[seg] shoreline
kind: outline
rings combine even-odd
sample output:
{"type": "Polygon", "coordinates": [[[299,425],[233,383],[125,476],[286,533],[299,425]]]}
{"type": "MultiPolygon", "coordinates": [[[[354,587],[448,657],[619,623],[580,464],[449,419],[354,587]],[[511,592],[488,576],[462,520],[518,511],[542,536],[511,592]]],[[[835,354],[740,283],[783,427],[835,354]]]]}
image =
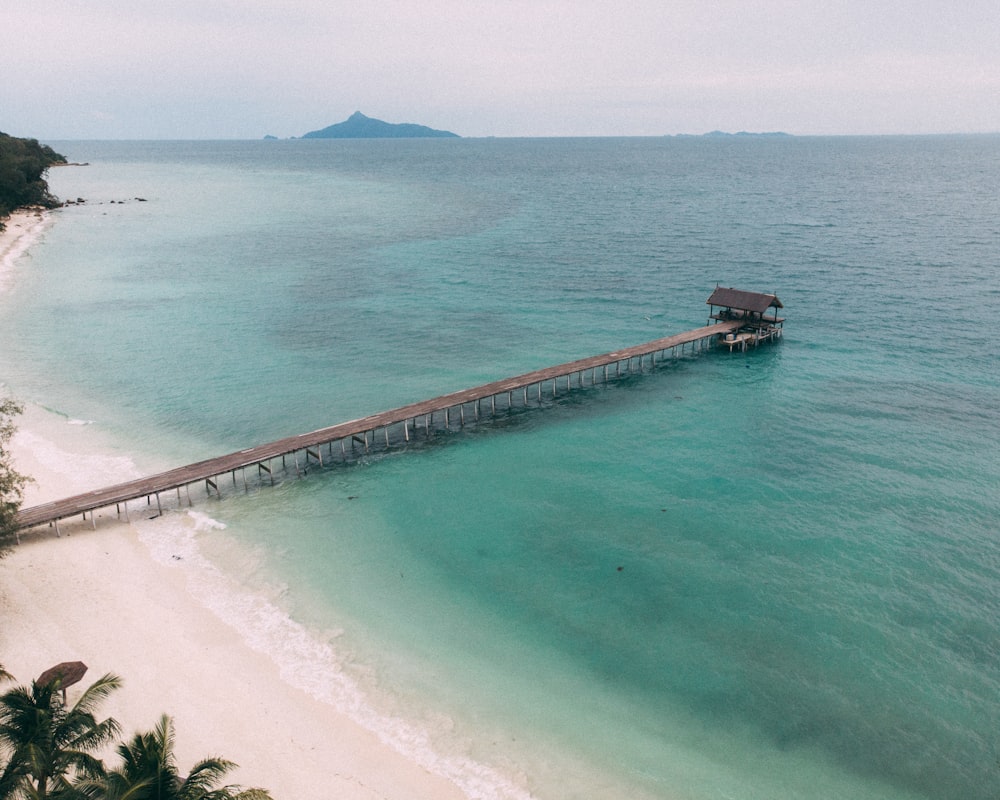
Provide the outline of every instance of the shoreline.
{"type": "MultiPolygon", "coordinates": [[[[220,524],[196,511],[174,512],[159,520],[134,519],[131,524],[103,518],[95,531],[82,521],[65,525],[61,538],[44,528],[28,535],[0,561],[0,662],[16,679],[2,688],[26,684],[50,665],[67,660],[82,660],[90,667],[82,682],[68,690],[70,702],[105,671],[120,675],[124,684],[99,711],[120,721],[124,737],[152,728],[162,712],[175,718],[177,760],[182,771],[211,754],[239,763],[226,782],[265,788],[278,800],[337,797],[352,800],[401,800],[414,797],[442,800],[509,795],[501,786],[490,792],[493,775],[455,774],[454,766],[428,749],[418,758],[393,745],[384,734],[360,723],[350,713],[350,699],[318,698],[270,647],[275,628],[303,634],[299,647],[334,653],[330,646],[297,625],[265,598],[252,595],[198,553],[197,534],[220,524]],[[467,794],[478,777],[483,793],[467,794]]],[[[11,447],[15,468],[35,480],[25,488],[25,507],[139,475],[134,462],[103,443],[100,431],[27,402],[11,447]]],[[[46,214],[29,212],[11,216],[0,242],[0,291],[16,264],[50,221],[46,214]]],[[[336,683],[342,676],[323,676],[336,683]]]]}
{"type": "Polygon", "coordinates": [[[1,220],[5,227],[0,233],[0,293],[5,290],[15,267],[16,262],[39,238],[52,221],[50,211],[38,208],[16,210],[6,218],[1,220]]]}

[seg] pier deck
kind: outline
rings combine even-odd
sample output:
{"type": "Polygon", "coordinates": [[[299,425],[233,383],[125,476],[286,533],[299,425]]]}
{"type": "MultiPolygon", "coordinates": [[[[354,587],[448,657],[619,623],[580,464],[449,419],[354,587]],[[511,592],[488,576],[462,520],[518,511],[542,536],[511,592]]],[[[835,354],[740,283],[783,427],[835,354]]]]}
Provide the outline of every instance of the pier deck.
{"type": "Polygon", "coordinates": [[[425,429],[435,413],[444,413],[446,427],[450,424],[450,414],[456,409],[464,425],[466,407],[471,404],[478,418],[481,401],[491,399],[494,410],[496,398],[506,394],[509,406],[515,392],[522,392],[527,403],[529,387],[536,386],[539,399],[544,385],[551,383],[553,394],[559,390],[558,382],[565,378],[567,388],[571,388],[573,375],[579,375],[582,386],[584,373],[593,372],[592,381],[596,383],[599,368],[608,379],[607,367],[615,365],[618,375],[624,362],[629,370],[637,359],[640,370],[647,356],[655,366],[657,355],[683,348],[687,345],[703,345],[709,340],[737,330],[743,322],[735,320],[721,322],[635,346],[534,371],[463,390],[209,459],[138,479],[21,510],[16,518],[19,530],[54,523],[58,534],[58,521],[91,513],[92,524],[96,525],[95,510],[115,506],[128,517],[128,502],[144,498],[150,506],[154,497],[161,512],[160,494],[168,492],[186,490],[190,501],[190,486],[204,481],[206,493],[219,492],[217,477],[231,473],[235,485],[237,472],[253,466],[259,475],[272,477],[271,460],[292,455],[298,472],[300,453],[304,453],[304,466],[317,462],[323,464],[322,445],[329,445],[331,457],[334,443],[364,446],[367,451],[377,431],[383,430],[387,446],[390,442],[390,428],[394,439],[408,441],[422,418],[425,429]]]}

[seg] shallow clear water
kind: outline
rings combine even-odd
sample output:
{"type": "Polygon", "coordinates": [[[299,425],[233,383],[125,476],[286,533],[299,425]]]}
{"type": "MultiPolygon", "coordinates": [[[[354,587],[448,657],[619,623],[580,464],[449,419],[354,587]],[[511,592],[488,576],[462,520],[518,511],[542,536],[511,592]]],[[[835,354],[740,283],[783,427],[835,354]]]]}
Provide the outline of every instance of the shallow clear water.
{"type": "Polygon", "coordinates": [[[487,424],[415,440],[408,448],[200,506],[229,528],[200,534],[200,546],[256,586],[286,585],[281,604],[314,631],[339,630],[333,643],[377,707],[426,729],[439,751],[497,765],[540,797],[821,798],[995,797],[1000,789],[1000,547],[995,540],[1000,514],[1000,387],[997,352],[982,325],[1000,296],[1000,137],[522,140],[62,144],[56,149],[91,166],[53,171],[54,191],[89,202],[63,211],[0,300],[9,338],[0,351],[0,376],[16,395],[101,426],[150,466],[173,466],[491,380],[698,327],[715,283],[779,294],[789,319],[783,342],[746,355],[715,352],[680,359],[653,372],[578,391],[487,424]]]}

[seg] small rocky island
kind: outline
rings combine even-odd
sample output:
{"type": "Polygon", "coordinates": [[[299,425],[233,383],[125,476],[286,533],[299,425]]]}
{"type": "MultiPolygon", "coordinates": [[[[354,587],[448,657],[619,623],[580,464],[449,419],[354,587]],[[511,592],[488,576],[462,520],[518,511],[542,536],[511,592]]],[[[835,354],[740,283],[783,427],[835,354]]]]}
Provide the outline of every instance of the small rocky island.
{"type": "Polygon", "coordinates": [[[350,116],[346,121],[304,134],[301,138],[307,139],[328,138],[459,138],[457,134],[447,131],[433,129],[422,125],[407,123],[395,124],[368,117],[359,111],[350,116]]]}

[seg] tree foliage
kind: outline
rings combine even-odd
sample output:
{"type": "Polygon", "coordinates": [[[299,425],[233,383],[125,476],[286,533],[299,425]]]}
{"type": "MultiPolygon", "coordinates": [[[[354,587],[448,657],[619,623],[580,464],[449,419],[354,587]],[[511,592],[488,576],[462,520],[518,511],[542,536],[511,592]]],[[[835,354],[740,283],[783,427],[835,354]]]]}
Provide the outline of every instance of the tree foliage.
{"type": "Polygon", "coordinates": [[[67,707],[61,701],[61,683],[58,679],[42,686],[32,682],[30,687],[15,687],[0,697],[0,750],[6,757],[0,779],[0,798],[28,797],[34,800],[74,798],[73,783],[83,778],[94,779],[105,774],[103,763],[92,754],[115,739],[119,731],[118,723],[111,718],[98,722],[94,715],[96,708],[121,682],[115,675],[107,674],[90,686],[73,706],[67,707]]]}
{"type": "Polygon", "coordinates": [[[236,764],[220,758],[207,758],[197,762],[186,777],[180,774],[175,760],[173,723],[169,716],[163,715],[153,730],[137,734],[129,741],[118,746],[118,753],[122,761],[121,766],[108,773],[101,795],[102,800],[270,800],[270,795],[262,789],[247,789],[234,785],[217,786],[236,764]]]}
{"type": "Polygon", "coordinates": [[[2,219],[17,209],[30,206],[55,207],[60,203],[50,192],[44,176],[51,165],[66,163],[66,158],[48,146],[40,144],[37,140],[14,137],[0,131],[0,229],[2,229],[2,219]]]}
{"type": "MultiPolygon", "coordinates": [[[[122,683],[119,678],[108,673],[87,689],[71,708],[61,702],[61,683],[58,679],[48,684],[15,687],[0,696],[0,800],[273,800],[267,790],[219,784],[235,764],[220,758],[208,758],[198,762],[186,777],[181,775],[175,760],[173,723],[169,716],[163,715],[154,730],[135,734],[131,740],[119,743],[117,751],[121,763],[110,769],[93,753],[118,740],[120,727],[112,717],[98,722],[94,715],[101,702],[122,683]]],[[[11,678],[0,666],[0,677],[11,678]]]]}
{"type": "Polygon", "coordinates": [[[0,556],[16,537],[16,517],[23,499],[23,489],[30,479],[16,471],[12,464],[12,457],[9,451],[9,443],[16,429],[13,419],[23,411],[23,407],[11,398],[0,400],[0,556]]]}

